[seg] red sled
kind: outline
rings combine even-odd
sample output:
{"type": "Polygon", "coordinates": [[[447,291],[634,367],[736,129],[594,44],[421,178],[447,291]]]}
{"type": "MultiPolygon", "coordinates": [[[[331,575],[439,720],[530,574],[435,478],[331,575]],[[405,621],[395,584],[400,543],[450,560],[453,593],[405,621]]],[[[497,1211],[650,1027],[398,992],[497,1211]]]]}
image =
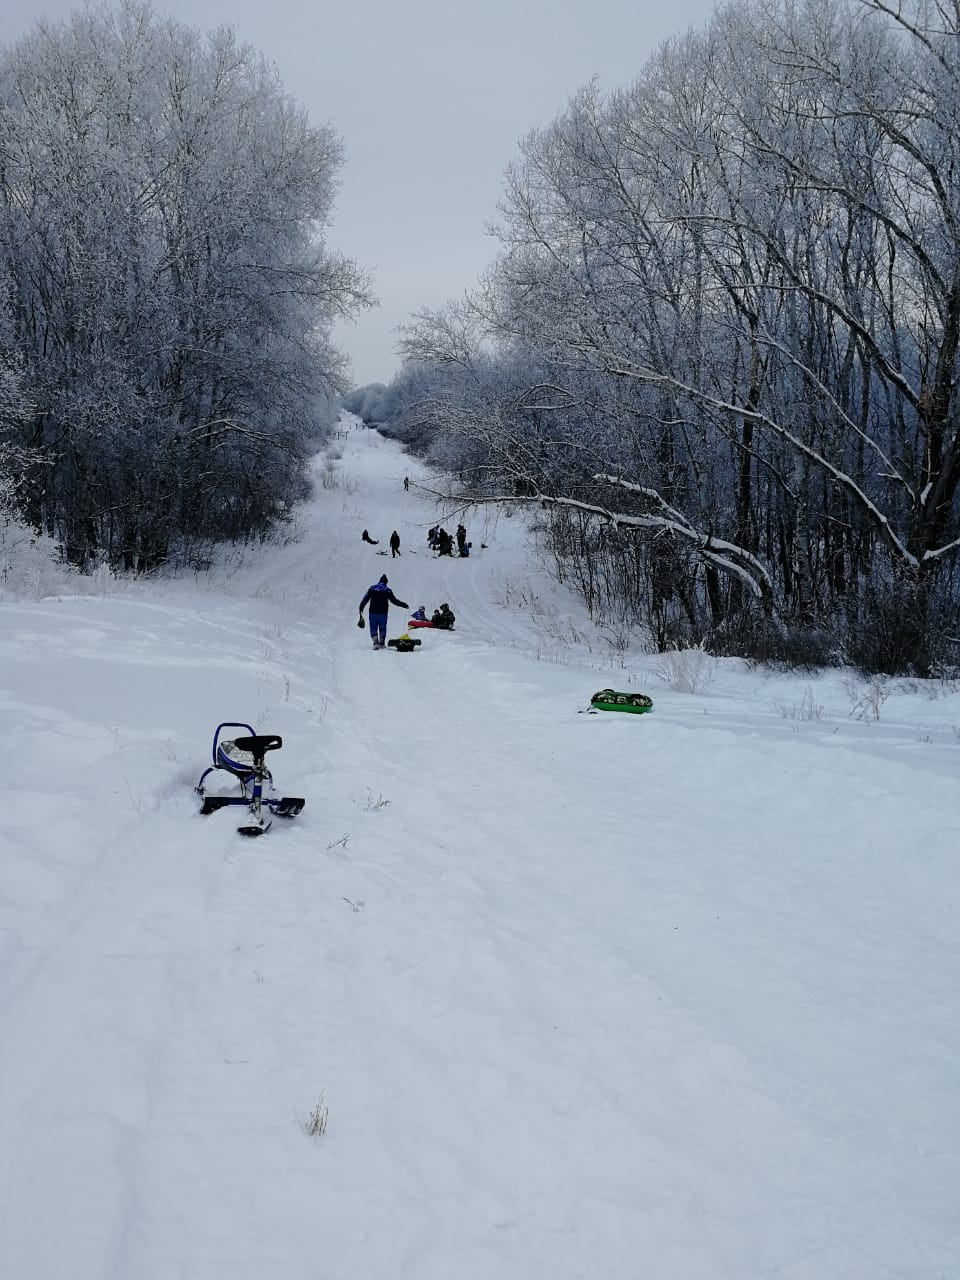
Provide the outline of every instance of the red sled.
{"type": "Polygon", "coordinates": [[[434,624],[430,621],[410,619],[407,624],[408,628],[414,629],[419,628],[432,628],[434,624]]]}

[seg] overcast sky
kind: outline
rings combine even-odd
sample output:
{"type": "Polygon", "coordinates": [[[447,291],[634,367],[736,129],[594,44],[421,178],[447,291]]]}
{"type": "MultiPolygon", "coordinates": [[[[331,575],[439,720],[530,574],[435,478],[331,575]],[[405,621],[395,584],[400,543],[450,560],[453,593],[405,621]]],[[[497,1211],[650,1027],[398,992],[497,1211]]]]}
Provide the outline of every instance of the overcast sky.
{"type": "MultiPolygon", "coordinates": [[[[485,224],[495,218],[503,171],[529,128],[552,121],[575,90],[595,75],[605,91],[630,82],[662,40],[705,22],[714,8],[712,0],[454,0],[340,0],[335,4],[289,0],[164,0],[153,8],[206,30],[227,23],[277,65],[287,91],[306,107],[314,123],[331,123],[345,142],[346,158],[330,241],[370,273],[380,305],[337,333],[338,342],[351,356],[356,384],[389,380],[398,367],[395,328],[420,307],[435,307],[469,289],[495,254],[495,243],[484,233],[485,224]]],[[[11,43],[40,15],[59,19],[80,6],[73,0],[0,0],[0,42],[11,43]]]]}

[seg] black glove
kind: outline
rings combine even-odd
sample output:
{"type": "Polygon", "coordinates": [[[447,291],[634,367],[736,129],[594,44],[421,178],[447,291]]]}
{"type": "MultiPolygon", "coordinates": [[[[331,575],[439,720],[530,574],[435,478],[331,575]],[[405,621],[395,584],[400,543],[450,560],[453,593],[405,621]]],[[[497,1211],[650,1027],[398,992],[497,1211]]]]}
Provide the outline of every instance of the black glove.
{"type": "Polygon", "coordinates": [[[363,616],[361,614],[358,619],[357,627],[362,629],[365,625],[363,616]]]}

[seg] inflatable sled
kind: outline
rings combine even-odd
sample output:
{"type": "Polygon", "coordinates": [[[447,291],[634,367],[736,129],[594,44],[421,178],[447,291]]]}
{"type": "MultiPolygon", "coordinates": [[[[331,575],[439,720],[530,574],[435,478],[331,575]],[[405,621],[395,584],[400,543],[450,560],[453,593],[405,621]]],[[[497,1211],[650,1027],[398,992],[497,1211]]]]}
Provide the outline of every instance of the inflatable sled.
{"type": "Polygon", "coordinates": [[[415,619],[410,619],[408,623],[408,628],[416,629],[421,628],[432,628],[433,624],[431,621],[415,619]]]}
{"type": "Polygon", "coordinates": [[[648,712],[653,709],[653,703],[650,697],[644,694],[619,692],[612,689],[603,689],[593,694],[590,701],[591,711],[599,710],[624,712],[636,714],[648,712]]]}

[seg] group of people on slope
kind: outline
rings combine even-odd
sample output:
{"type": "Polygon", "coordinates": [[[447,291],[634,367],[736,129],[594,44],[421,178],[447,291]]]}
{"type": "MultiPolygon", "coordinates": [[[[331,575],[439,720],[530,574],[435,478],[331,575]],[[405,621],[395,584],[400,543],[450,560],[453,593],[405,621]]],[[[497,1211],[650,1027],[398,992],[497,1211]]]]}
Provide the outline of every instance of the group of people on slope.
{"type": "MultiPolygon", "coordinates": [[[[406,603],[395,596],[389,585],[387,574],[383,574],[377,583],[370,586],[360,602],[358,627],[365,627],[364,609],[368,607],[369,628],[373,646],[376,650],[385,647],[389,604],[405,609],[410,608],[406,603]]],[[[411,614],[411,621],[443,630],[453,629],[456,618],[446,601],[428,618],[425,604],[420,606],[411,614]]],[[[428,531],[428,546],[440,555],[453,555],[453,537],[442,528],[435,526],[428,531]]],[[[469,556],[471,544],[467,540],[465,527],[459,523],[456,533],[456,543],[460,556],[469,556]]],[[[395,529],[388,540],[393,558],[400,554],[400,535],[395,529]]],[[[379,545],[379,540],[372,537],[365,527],[361,536],[363,542],[373,546],[379,545]]],[[[409,479],[404,477],[404,490],[409,489],[409,479]]]]}
{"type": "MultiPolygon", "coordinates": [[[[400,536],[395,529],[390,536],[389,543],[392,557],[400,556],[400,536]]],[[[379,540],[372,538],[365,527],[361,536],[364,542],[375,546],[379,544],[379,540]]]]}
{"type": "MultiPolygon", "coordinates": [[[[390,603],[405,610],[409,608],[408,604],[396,597],[389,586],[387,574],[382,574],[378,582],[369,587],[359,605],[358,627],[364,628],[364,609],[368,606],[369,628],[374,650],[383,648],[386,643],[386,630],[390,603]]],[[[451,630],[455,622],[455,616],[445,601],[433,614],[429,621],[434,628],[451,630]]],[[[426,607],[422,604],[412,615],[412,620],[427,623],[426,607]]]]}
{"type": "Polygon", "coordinates": [[[426,606],[422,605],[411,615],[411,621],[423,624],[429,624],[435,628],[448,630],[453,628],[456,619],[448,604],[445,602],[440,605],[439,609],[435,610],[429,619],[427,615],[426,606]]]}
{"type": "MultiPolygon", "coordinates": [[[[440,556],[453,556],[454,537],[441,527],[435,526],[430,528],[427,535],[428,546],[440,556]]],[[[455,538],[459,557],[469,557],[472,543],[468,541],[465,527],[462,523],[457,526],[455,538]]],[[[390,535],[389,542],[392,557],[400,556],[400,535],[395,529],[390,535]]],[[[379,540],[372,537],[365,527],[361,536],[363,542],[373,546],[379,545],[379,540]]]]}
{"type": "MultiPolygon", "coordinates": [[[[447,555],[452,557],[454,539],[443,527],[435,526],[428,531],[428,546],[440,556],[447,555]]],[[[464,557],[469,556],[472,543],[468,542],[465,527],[459,523],[456,532],[456,542],[459,556],[464,557]]]]}

